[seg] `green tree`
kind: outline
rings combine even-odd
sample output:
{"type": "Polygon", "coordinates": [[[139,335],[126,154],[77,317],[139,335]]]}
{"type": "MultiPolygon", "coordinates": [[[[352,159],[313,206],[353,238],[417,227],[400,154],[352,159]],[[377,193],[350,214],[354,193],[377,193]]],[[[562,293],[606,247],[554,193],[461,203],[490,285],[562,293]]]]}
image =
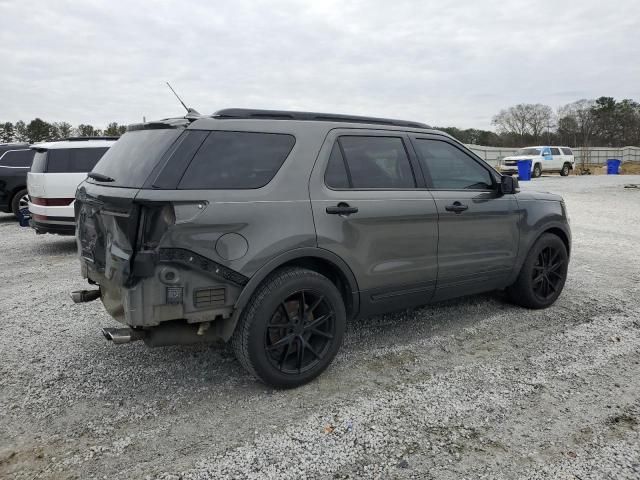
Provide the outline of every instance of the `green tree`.
{"type": "Polygon", "coordinates": [[[64,122],[54,122],[52,125],[52,131],[51,133],[52,139],[59,140],[69,138],[72,134],[72,126],[70,123],[62,121],[64,122]]]}
{"type": "Polygon", "coordinates": [[[109,136],[120,136],[125,133],[126,129],[126,126],[122,125],[118,125],[118,123],[116,122],[111,122],[104,131],[104,135],[109,136]]]}
{"type": "Polygon", "coordinates": [[[36,118],[27,125],[26,129],[27,137],[30,143],[35,143],[45,141],[51,139],[51,125],[39,118],[36,118]]]}
{"type": "Polygon", "coordinates": [[[14,141],[19,142],[27,142],[29,138],[27,132],[27,127],[24,121],[20,120],[15,123],[14,128],[14,141]]]}
{"type": "Polygon", "coordinates": [[[10,122],[6,122],[4,123],[0,123],[0,142],[5,143],[9,143],[13,141],[14,135],[14,125],[10,122]]]}
{"type": "Polygon", "coordinates": [[[99,136],[101,135],[101,131],[89,124],[80,124],[75,130],[76,136],[86,137],[99,136]]]}

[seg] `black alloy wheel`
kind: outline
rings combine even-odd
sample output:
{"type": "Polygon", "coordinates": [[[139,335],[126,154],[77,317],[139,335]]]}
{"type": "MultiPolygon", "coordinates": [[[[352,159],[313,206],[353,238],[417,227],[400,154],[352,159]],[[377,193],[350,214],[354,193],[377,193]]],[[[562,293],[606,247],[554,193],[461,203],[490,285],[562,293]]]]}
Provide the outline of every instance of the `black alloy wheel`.
{"type": "Polygon", "coordinates": [[[547,247],[541,250],[532,268],[532,285],[534,294],[544,301],[546,301],[554,295],[560,289],[563,284],[565,279],[563,266],[566,260],[560,251],[551,247],[547,247]]]}
{"type": "Polygon", "coordinates": [[[272,365],[285,374],[300,374],[311,369],[323,360],[330,348],[331,342],[335,335],[335,312],[322,293],[309,290],[302,290],[292,294],[284,301],[278,305],[269,322],[265,333],[264,346],[266,355],[272,365]]]}

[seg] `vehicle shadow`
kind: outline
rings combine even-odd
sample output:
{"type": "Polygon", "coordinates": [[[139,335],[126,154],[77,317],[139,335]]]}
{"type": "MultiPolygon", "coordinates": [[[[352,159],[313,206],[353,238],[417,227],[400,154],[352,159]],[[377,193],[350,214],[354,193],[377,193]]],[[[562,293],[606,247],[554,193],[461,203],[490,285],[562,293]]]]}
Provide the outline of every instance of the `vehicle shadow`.
{"type": "Polygon", "coordinates": [[[46,235],[48,236],[42,236],[42,242],[35,245],[34,244],[32,253],[35,255],[60,255],[75,254],[77,251],[77,245],[74,237],[55,237],[46,235]],[[50,237],[52,238],[45,238],[50,237]]]}
{"type": "MultiPolygon", "coordinates": [[[[163,392],[157,392],[157,383],[152,381],[147,385],[139,385],[146,398],[166,395],[168,390],[175,388],[182,392],[195,394],[212,388],[230,393],[239,386],[244,394],[273,390],[256,380],[244,370],[236,359],[229,344],[215,344],[149,348],[141,341],[125,345],[114,345],[101,340],[87,340],[82,362],[92,363],[92,359],[100,358],[99,366],[94,366],[92,374],[98,375],[110,385],[111,395],[127,395],[126,388],[121,389],[118,377],[133,375],[143,375],[146,379],[163,378],[163,392]]],[[[454,334],[478,321],[503,309],[516,308],[502,302],[499,294],[492,293],[467,297],[391,314],[359,319],[349,322],[342,347],[336,362],[341,363],[340,369],[345,368],[344,361],[358,367],[363,355],[368,356],[371,350],[399,347],[438,335],[443,336],[454,334]]],[[[106,326],[95,324],[95,337],[100,336],[99,327],[106,326]]],[[[314,389],[313,385],[311,381],[309,388],[314,389]]]]}

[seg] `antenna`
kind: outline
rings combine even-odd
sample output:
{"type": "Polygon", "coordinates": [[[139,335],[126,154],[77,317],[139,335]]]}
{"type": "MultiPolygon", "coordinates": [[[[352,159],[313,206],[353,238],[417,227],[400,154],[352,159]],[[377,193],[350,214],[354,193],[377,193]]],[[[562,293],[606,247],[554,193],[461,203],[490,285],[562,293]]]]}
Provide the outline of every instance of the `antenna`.
{"type": "Polygon", "coordinates": [[[187,113],[191,113],[191,111],[186,105],[183,101],[168,82],[166,82],[167,85],[179,101],[182,105],[187,111],[187,113]]]}

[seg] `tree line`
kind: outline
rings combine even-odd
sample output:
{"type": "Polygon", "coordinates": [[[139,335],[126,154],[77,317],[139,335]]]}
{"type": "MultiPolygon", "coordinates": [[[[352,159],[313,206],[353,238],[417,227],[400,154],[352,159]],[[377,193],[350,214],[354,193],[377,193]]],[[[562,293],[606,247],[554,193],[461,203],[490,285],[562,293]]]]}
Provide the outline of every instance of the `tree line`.
{"type": "Polygon", "coordinates": [[[89,124],[81,124],[74,127],[69,122],[54,122],[50,123],[38,118],[36,118],[27,123],[21,120],[14,123],[10,122],[0,122],[0,143],[23,142],[34,143],[59,140],[79,136],[87,137],[100,136],[112,136],[117,137],[122,135],[126,130],[126,125],[120,125],[116,122],[109,123],[106,128],[102,129],[97,128],[89,124]]]}
{"type": "Polygon", "coordinates": [[[597,99],[582,99],[563,106],[554,111],[550,106],[541,104],[518,104],[502,110],[493,117],[492,124],[496,127],[496,131],[473,129],[461,129],[453,127],[440,128],[464,143],[488,146],[517,147],[540,144],[563,145],[575,147],[611,147],[640,146],[640,103],[630,99],[617,100],[612,97],[601,97],[597,99]]]}
{"type": "MultiPolygon", "coordinates": [[[[601,97],[593,100],[582,99],[563,106],[554,111],[550,106],[541,104],[518,104],[502,110],[493,117],[492,124],[496,127],[496,131],[477,129],[462,129],[455,127],[435,127],[448,133],[464,143],[487,146],[516,147],[539,144],[565,145],[575,147],[609,147],[640,146],[640,103],[630,99],[617,100],[612,97],[601,97]]],[[[0,122],[0,143],[23,142],[33,143],[63,139],[73,136],[121,136],[126,130],[126,126],[113,121],[102,130],[88,124],[81,124],[75,127],[67,122],[57,122],[49,123],[37,117],[28,123],[22,121],[14,122],[0,122]]]]}

